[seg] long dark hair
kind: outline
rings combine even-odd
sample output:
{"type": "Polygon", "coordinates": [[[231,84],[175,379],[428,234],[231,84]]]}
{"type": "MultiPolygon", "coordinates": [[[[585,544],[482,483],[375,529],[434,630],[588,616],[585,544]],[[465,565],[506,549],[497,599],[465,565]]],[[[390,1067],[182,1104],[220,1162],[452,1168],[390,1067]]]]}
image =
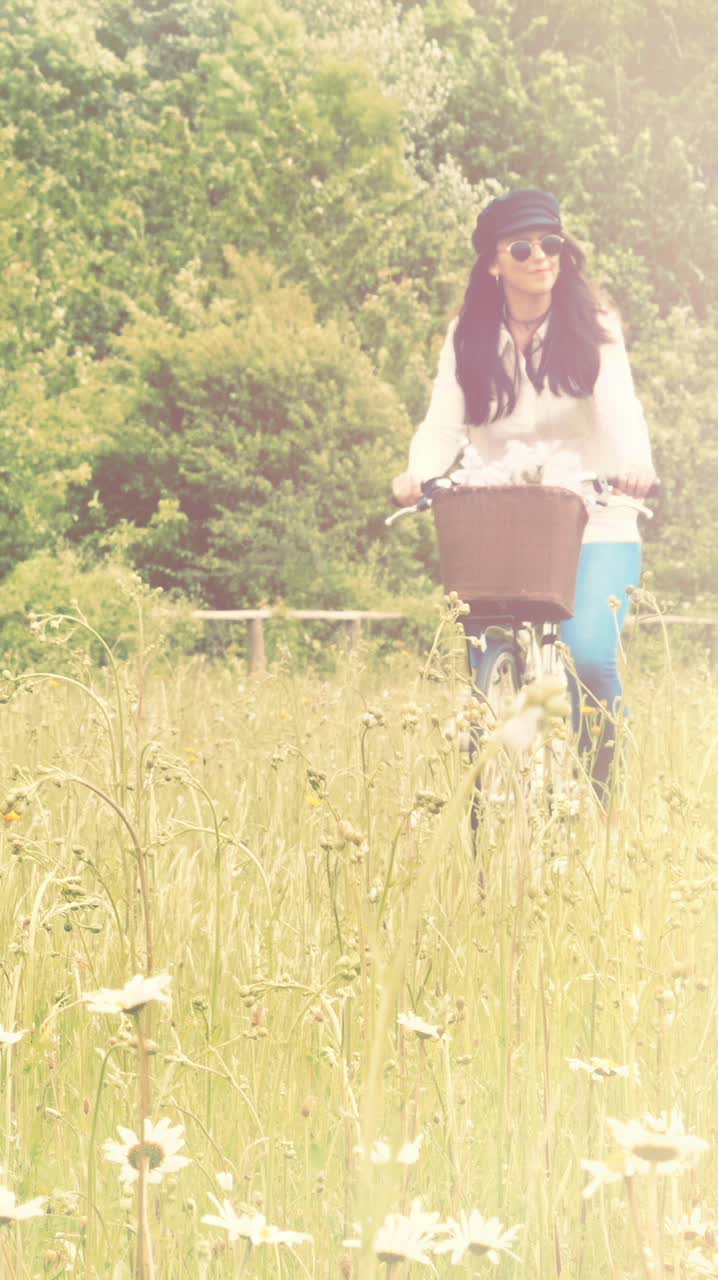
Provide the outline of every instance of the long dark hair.
{"type": "MultiPolygon", "coordinates": [[[[612,339],[600,322],[602,306],[583,273],[585,255],[577,243],[566,235],[561,251],[560,272],[554,285],[546,334],[538,353],[538,364],[535,368],[532,359],[527,360],[527,373],[539,392],[547,381],[552,393],[584,398],[591,396],[599,371],[601,346],[612,339]]],[[[504,312],[504,292],[500,282],[488,273],[494,257],[494,251],[479,256],[472,270],[454,336],[457,376],[465,397],[466,423],[479,425],[511,414],[517,402],[517,385],[505,368],[498,351],[498,335],[504,312]]]]}

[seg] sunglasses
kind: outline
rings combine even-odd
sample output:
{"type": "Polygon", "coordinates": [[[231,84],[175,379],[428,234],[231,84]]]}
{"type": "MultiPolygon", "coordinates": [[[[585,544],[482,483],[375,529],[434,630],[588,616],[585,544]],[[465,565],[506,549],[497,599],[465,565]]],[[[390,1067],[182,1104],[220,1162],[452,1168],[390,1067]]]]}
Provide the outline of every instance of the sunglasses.
{"type": "Polygon", "coordinates": [[[546,257],[554,257],[559,254],[564,243],[564,237],[556,234],[547,234],[539,240],[530,241],[525,239],[518,240],[505,247],[505,251],[509,252],[514,259],[519,262],[526,262],[531,256],[534,244],[538,244],[546,257]]]}

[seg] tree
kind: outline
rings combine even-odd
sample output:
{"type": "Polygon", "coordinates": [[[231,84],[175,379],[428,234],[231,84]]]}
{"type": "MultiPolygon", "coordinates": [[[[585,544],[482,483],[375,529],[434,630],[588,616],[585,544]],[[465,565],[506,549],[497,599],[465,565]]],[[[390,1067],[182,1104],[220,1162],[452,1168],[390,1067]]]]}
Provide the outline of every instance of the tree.
{"type": "MultiPolygon", "coordinates": [[[[218,606],[249,605],[280,597],[295,603],[349,604],[356,596],[356,564],[365,560],[381,529],[387,504],[386,479],[407,445],[408,424],[396,397],[374,376],[366,356],[331,323],[320,327],[308,296],[296,286],[282,285],[269,263],[232,256],[226,288],[203,312],[196,303],[185,308],[185,326],[142,317],[122,335],[117,358],[101,371],[106,393],[116,406],[107,434],[97,447],[90,479],[75,492],[75,538],[106,545],[114,529],[151,584],[177,588],[218,606]]],[[[396,574],[406,573],[406,556],[396,574]]]]}

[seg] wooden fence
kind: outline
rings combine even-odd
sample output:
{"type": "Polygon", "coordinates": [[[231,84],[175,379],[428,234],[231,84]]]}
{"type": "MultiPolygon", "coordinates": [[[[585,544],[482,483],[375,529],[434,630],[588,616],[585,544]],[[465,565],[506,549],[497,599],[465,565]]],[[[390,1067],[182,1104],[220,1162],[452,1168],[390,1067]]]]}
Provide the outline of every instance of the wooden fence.
{"type": "Polygon", "coordinates": [[[266,655],[264,633],[264,622],[273,618],[292,619],[304,621],[330,621],[342,624],[347,628],[350,647],[355,650],[361,638],[363,623],[400,620],[406,617],[405,613],[358,610],[280,609],[265,608],[244,610],[198,610],[193,613],[193,617],[201,620],[231,622],[236,621],[247,622],[248,666],[250,674],[266,670],[266,655]]]}
{"type": "Polygon", "coordinates": [[[670,626],[697,626],[703,628],[706,648],[708,652],[710,664],[713,670],[718,670],[718,618],[686,615],[641,615],[637,616],[629,616],[628,622],[632,625],[659,627],[663,625],[670,626]]]}
{"type": "MultiPolygon", "coordinates": [[[[264,630],[265,622],[274,618],[292,619],[300,621],[331,621],[347,627],[350,647],[355,650],[361,638],[363,624],[400,620],[407,617],[406,613],[360,610],[263,609],[216,610],[198,610],[192,614],[197,620],[247,623],[248,652],[248,667],[251,674],[266,670],[266,656],[264,630]]],[[[711,667],[718,671],[718,618],[681,615],[641,615],[629,616],[628,625],[653,626],[698,626],[703,628],[711,667]]]]}

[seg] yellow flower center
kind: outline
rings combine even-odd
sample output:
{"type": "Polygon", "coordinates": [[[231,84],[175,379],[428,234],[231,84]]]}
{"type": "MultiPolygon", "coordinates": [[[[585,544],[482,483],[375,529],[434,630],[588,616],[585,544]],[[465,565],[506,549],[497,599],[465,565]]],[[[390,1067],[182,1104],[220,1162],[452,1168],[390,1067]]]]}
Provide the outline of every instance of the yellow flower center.
{"type": "Polygon", "coordinates": [[[654,1142],[650,1141],[634,1143],[632,1149],[636,1156],[651,1163],[661,1163],[679,1158],[680,1152],[676,1145],[667,1142],[661,1143],[658,1139],[654,1142]]]}
{"type": "Polygon", "coordinates": [[[134,1168],[139,1170],[143,1157],[147,1160],[148,1168],[151,1170],[160,1166],[165,1158],[165,1152],[161,1144],[150,1142],[138,1143],[138,1144],[129,1150],[127,1158],[130,1165],[134,1168]]]}

